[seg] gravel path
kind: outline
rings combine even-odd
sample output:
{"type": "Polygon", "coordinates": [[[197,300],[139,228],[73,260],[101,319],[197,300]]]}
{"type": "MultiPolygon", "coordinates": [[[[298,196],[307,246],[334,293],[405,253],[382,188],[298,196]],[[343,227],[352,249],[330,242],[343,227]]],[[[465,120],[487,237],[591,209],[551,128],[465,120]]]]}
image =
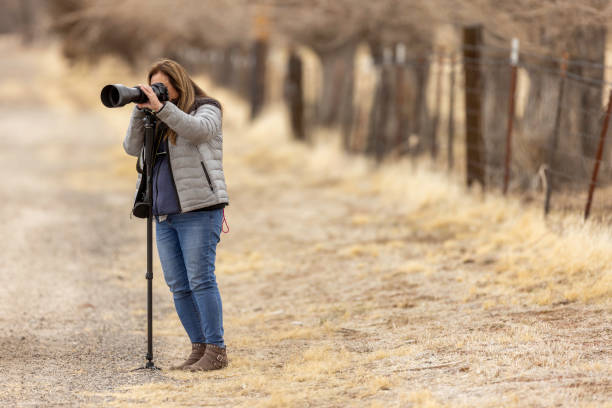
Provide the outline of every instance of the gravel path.
{"type": "Polygon", "coordinates": [[[0,163],[0,172],[6,176],[0,186],[0,210],[5,215],[0,240],[3,255],[0,262],[0,385],[0,406],[34,406],[77,405],[85,400],[97,401],[85,393],[113,389],[120,385],[143,383],[158,373],[129,372],[145,360],[145,322],[143,313],[133,313],[146,306],[143,251],[145,224],[129,219],[131,190],[124,185],[110,187],[99,167],[108,165],[95,158],[111,146],[102,118],[93,114],[71,115],[63,111],[36,110],[3,110],[0,116],[4,135],[0,163]]]}

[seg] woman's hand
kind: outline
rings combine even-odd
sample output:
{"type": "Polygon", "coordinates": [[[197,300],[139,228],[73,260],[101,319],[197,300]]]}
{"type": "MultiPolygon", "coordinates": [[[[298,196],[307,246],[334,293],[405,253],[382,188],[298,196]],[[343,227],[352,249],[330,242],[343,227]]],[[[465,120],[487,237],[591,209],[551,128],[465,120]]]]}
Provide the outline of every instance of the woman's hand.
{"type": "Polygon", "coordinates": [[[141,109],[147,108],[155,112],[157,112],[164,106],[159,100],[155,93],[149,85],[145,85],[139,84],[140,89],[143,91],[148,98],[148,102],[140,104],[137,104],[137,107],[141,109]]]}

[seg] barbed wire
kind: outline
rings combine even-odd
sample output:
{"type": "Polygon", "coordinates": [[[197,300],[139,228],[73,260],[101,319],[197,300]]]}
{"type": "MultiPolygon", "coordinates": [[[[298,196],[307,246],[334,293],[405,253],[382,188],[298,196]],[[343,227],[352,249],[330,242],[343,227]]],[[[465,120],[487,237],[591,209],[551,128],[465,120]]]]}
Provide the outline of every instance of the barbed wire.
{"type": "MultiPolygon", "coordinates": [[[[517,188],[532,177],[555,177],[554,188],[559,193],[566,187],[586,189],[591,184],[598,189],[610,187],[612,182],[612,141],[606,141],[604,156],[598,159],[596,152],[602,136],[601,131],[606,115],[604,95],[612,86],[605,71],[612,66],[586,59],[574,59],[521,49],[515,66],[510,59],[512,48],[485,44],[413,54],[386,51],[379,64],[371,63],[375,70],[365,70],[354,78],[355,87],[369,75],[374,74],[374,87],[366,86],[366,93],[353,98],[352,106],[359,114],[353,113],[351,133],[359,126],[359,136],[348,135],[352,151],[361,150],[377,156],[395,150],[408,154],[430,154],[439,161],[444,147],[453,155],[449,160],[449,169],[455,160],[470,160],[464,170],[485,171],[489,189],[505,180],[506,173],[511,181],[516,178],[524,181],[511,184],[517,188]],[[515,125],[510,160],[506,169],[508,113],[512,102],[523,106],[515,110],[513,121],[515,125]],[[513,98],[510,82],[515,68],[520,69],[530,82],[513,98]],[[443,137],[431,134],[445,126],[454,133],[449,142],[457,145],[449,147],[443,137]],[[477,87],[468,87],[465,82],[469,76],[480,76],[477,87]],[[405,70],[415,72],[403,77],[402,89],[396,88],[396,75],[405,75],[405,70]],[[372,153],[372,138],[382,140],[377,151],[372,153]],[[468,134],[480,140],[480,145],[474,145],[465,138],[468,134]],[[412,132],[417,138],[417,147],[406,141],[412,132]],[[376,111],[381,98],[386,98],[384,111],[376,111]],[[385,130],[389,120],[396,122],[395,131],[385,130]],[[593,167],[599,166],[599,178],[593,183],[593,167]],[[408,103],[410,108],[398,109],[396,103],[408,103]],[[480,127],[473,128],[470,124],[475,120],[480,121],[480,127]],[[398,97],[407,87],[412,88],[403,97],[398,97]],[[468,105],[479,100],[480,108],[468,105]],[[406,134],[400,137],[397,132],[401,127],[406,134]]],[[[223,59],[219,54],[206,58],[208,65],[235,64],[244,72],[250,57],[223,59]]],[[[308,107],[311,116],[316,117],[319,108],[308,107]]],[[[346,105],[341,96],[337,104],[346,105]]]]}

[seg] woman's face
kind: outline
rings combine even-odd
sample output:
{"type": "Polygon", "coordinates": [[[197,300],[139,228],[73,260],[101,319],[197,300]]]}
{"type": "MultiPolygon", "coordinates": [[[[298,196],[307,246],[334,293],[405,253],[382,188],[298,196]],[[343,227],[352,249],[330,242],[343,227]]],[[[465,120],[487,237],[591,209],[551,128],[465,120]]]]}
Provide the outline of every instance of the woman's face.
{"type": "Polygon", "coordinates": [[[170,101],[174,101],[178,100],[179,96],[177,91],[172,85],[167,75],[162,72],[157,72],[151,77],[150,84],[152,84],[160,82],[164,84],[168,90],[168,94],[170,101]]]}

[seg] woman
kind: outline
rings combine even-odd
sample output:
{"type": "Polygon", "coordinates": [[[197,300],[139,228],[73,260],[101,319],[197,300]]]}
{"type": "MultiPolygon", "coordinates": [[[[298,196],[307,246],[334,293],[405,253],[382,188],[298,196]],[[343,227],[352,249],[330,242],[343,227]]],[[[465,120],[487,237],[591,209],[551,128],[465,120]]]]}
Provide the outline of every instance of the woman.
{"type": "MultiPolygon", "coordinates": [[[[224,208],[229,202],[222,166],[222,106],[195,84],[181,65],[171,59],[163,59],[153,64],[148,74],[148,85],[139,85],[148,98],[148,103],[137,104],[134,108],[123,145],[128,154],[142,158],[144,136],[143,109],[151,109],[157,118],[155,159],[153,173],[153,214],[156,220],[156,242],[165,280],[172,293],[177,314],[192,343],[191,353],[184,362],[171,368],[194,371],[221,369],[228,364],[223,336],[222,305],[214,271],[215,267],[216,247],[220,239],[224,217],[224,208]],[[162,82],[168,90],[169,101],[161,103],[149,85],[162,82]]],[[[144,179],[139,175],[139,186],[144,179]]]]}

